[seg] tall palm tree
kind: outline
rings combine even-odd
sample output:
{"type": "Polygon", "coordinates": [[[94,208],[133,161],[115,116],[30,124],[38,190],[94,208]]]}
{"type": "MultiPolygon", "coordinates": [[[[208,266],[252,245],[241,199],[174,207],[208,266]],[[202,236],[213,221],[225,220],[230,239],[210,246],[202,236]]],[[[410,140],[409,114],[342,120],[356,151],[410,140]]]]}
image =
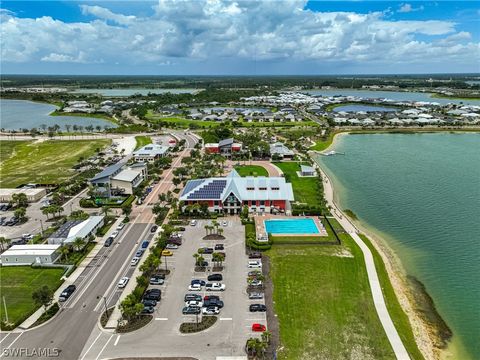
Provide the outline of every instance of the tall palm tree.
{"type": "Polygon", "coordinates": [[[74,249],[77,251],[81,250],[85,245],[85,240],[80,237],[76,237],[72,244],[74,249]]]}
{"type": "Polygon", "coordinates": [[[68,246],[66,245],[62,245],[62,247],[60,249],[60,253],[63,259],[64,258],[67,262],[68,260],[68,255],[70,252],[70,250],[68,246]]]}

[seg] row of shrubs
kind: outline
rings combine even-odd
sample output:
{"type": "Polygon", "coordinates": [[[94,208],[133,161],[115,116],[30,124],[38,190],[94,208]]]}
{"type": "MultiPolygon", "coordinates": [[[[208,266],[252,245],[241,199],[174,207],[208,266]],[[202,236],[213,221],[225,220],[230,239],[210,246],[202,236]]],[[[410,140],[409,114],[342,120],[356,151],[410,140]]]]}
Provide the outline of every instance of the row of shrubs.
{"type": "Polygon", "coordinates": [[[295,216],[303,215],[316,216],[322,215],[326,213],[326,211],[325,207],[321,206],[299,205],[293,205],[292,210],[292,215],[295,216]]]}

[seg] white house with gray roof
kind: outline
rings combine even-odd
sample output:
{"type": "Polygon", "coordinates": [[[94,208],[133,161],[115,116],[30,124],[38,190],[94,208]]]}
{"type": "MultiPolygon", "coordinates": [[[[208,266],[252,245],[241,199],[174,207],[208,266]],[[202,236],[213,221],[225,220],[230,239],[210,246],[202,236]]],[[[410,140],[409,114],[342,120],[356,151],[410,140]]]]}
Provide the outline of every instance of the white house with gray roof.
{"type": "Polygon", "coordinates": [[[169,150],[169,147],[157,144],[148,144],[137,150],[133,152],[133,156],[136,162],[153,162],[159,158],[166,156],[169,150]]]}

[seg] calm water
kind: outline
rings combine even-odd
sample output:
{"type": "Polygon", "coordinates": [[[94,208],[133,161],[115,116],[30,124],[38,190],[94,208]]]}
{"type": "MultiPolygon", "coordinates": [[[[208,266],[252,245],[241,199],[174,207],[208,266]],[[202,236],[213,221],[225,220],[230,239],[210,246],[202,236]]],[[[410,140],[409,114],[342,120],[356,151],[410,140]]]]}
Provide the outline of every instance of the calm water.
{"type": "Polygon", "coordinates": [[[276,220],[265,220],[264,222],[267,233],[278,234],[318,234],[319,232],[318,228],[313,219],[307,218],[309,219],[298,219],[276,220]]]}
{"type": "Polygon", "coordinates": [[[480,100],[467,100],[439,98],[431,97],[429,93],[415,92],[406,92],[384,91],[363,90],[343,89],[334,89],[332,90],[309,90],[304,92],[312,95],[335,96],[335,95],[348,96],[356,96],[366,98],[384,98],[396,101],[410,101],[433,102],[444,104],[452,103],[457,104],[464,103],[462,104],[480,105],[480,100]]]}
{"type": "Polygon", "coordinates": [[[337,190],[338,201],[342,209],[352,209],[360,220],[379,234],[384,234],[389,245],[399,256],[407,272],[415,276],[425,284],[441,315],[454,332],[452,348],[458,359],[478,358],[480,351],[480,134],[398,134],[347,135],[339,139],[334,149],[346,153],[345,156],[319,157],[319,161],[331,176],[337,190]]]}
{"type": "Polygon", "coordinates": [[[103,129],[104,126],[115,127],[116,125],[110,122],[96,118],[72,116],[49,116],[49,114],[55,110],[56,106],[53,105],[22,100],[18,100],[0,99],[0,115],[1,128],[10,130],[27,128],[25,129],[37,128],[41,129],[42,124],[49,126],[58,125],[65,129],[65,125],[76,125],[85,127],[91,125],[95,127],[100,125],[103,129]]]}
{"type": "Polygon", "coordinates": [[[200,90],[198,89],[166,89],[150,88],[152,89],[144,88],[129,88],[127,89],[79,89],[71,92],[73,93],[82,94],[99,94],[103,96],[110,97],[124,97],[131,96],[137,94],[144,95],[148,95],[148,93],[160,94],[169,93],[175,94],[188,93],[194,93],[200,90]]]}
{"type": "Polygon", "coordinates": [[[362,105],[345,105],[343,106],[339,106],[334,108],[335,113],[336,112],[394,112],[398,110],[397,108],[389,107],[374,106],[362,105]]]}

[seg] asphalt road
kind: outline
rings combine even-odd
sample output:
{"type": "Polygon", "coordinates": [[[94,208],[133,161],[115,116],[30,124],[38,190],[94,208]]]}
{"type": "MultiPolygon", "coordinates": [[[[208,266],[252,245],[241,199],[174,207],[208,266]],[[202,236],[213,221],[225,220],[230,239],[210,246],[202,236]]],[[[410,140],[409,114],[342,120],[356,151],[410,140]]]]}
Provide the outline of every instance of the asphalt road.
{"type": "MultiPolygon", "coordinates": [[[[153,216],[141,217],[142,213],[148,209],[145,203],[139,210],[139,217],[125,227],[110,248],[102,248],[84,271],[75,282],[77,289],[68,301],[62,304],[60,312],[50,321],[41,326],[31,330],[7,332],[0,333],[1,359],[29,359],[33,357],[37,359],[47,359],[53,357],[70,360],[79,358],[82,350],[104,309],[104,304],[106,300],[108,308],[116,303],[121,292],[117,287],[118,280],[122,277],[131,275],[134,269],[130,265],[130,261],[142,240],[152,238],[150,231],[151,224],[154,220],[153,216]],[[33,350],[38,352],[32,357],[33,350]]],[[[192,148],[197,141],[195,137],[181,133],[176,133],[177,137],[186,139],[188,148],[192,148]]],[[[188,155],[189,150],[185,149],[173,164],[178,166],[182,157],[188,155]]],[[[152,193],[156,194],[163,191],[161,182],[152,193]]]]}

